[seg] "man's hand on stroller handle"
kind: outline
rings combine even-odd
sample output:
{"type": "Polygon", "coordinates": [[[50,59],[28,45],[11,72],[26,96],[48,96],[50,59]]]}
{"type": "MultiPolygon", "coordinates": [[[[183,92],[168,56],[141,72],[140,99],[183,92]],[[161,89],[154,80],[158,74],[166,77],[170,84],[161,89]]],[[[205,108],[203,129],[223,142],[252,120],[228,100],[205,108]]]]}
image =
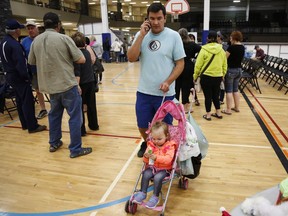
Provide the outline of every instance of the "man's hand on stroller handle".
{"type": "Polygon", "coordinates": [[[166,82],[164,82],[160,84],[159,90],[161,90],[165,93],[169,91],[169,84],[166,82]]]}

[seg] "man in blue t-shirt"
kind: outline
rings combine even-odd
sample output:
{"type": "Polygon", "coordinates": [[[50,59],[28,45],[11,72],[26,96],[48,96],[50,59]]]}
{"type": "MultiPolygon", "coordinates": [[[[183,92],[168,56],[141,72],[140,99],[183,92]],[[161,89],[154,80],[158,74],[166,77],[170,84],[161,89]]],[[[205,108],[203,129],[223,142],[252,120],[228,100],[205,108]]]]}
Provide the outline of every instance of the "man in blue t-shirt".
{"type": "MultiPolygon", "coordinates": [[[[38,115],[37,114],[37,119],[41,119],[45,117],[48,113],[45,106],[44,96],[43,95],[39,90],[37,76],[37,70],[35,65],[29,65],[28,63],[28,68],[29,72],[32,76],[32,87],[35,89],[36,93],[41,109],[38,115]]],[[[34,39],[39,33],[38,29],[34,21],[28,21],[26,24],[26,28],[28,32],[29,36],[25,37],[22,41],[21,43],[24,48],[25,52],[25,55],[27,59],[29,54],[31,45],[34,39]]]]}
{"type": "MultiPolygon", "coordinates": [[[[151,122],[156,112],[161,105],[164,96],[165,94],[165,100],[170,100],[174,99],[175,93],[175,79],[182,73],[184,66],[184,61],[185,53],[180,35],[175,31],[163,26],[166,24],[166,8],[160,3],[152,3],[147,10],[147,19],[142,24],[140,30],[136,35],[132,45],[129,49],[127,53],[128,60],[131,62],[136,62],[139,58],[140,62],[140,77],[137,91],[136,108],[137,123],[139,131],[144,140],[138,153],[138,157],[142,157],[147,147],[146,141],[147,137],[146,131],[147,131],[149,122],[151,122]]],[[[169,114],[164,120],[166,123],[171,124],[173,119],[169,114]]]]}

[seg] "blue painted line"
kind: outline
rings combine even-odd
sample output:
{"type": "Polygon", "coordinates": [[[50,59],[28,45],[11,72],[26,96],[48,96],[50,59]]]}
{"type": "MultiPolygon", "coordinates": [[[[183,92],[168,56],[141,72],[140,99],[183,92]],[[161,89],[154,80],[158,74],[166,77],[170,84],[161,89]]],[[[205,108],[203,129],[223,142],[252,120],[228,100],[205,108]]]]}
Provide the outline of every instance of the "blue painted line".
{"type": "Polygon", "coordinates": [[[119,77],[126,73],[128,70],[132,65],[132,64],[128,65],[124,70],[124,71],[121,72],[117,75],[115,75],[117,76],[113,78],[112,81],[113,84],[119,86],[123,86],[123,84],[117,84],[116,81],[119,77]]]}
{"type": "Polygon", "coordinates": [[[4,127],[11,124],[16,122],[20,120],[13,120],[13,121],[3,124],[0,125],[0,129],[2,127],[4,127]]]}
{"type": "MultiPolygon", "coordinates": [[[[90,211],[97,210],[109,207],[115,205],[125,202],[130,199],[130,195],[123,198],[113,201],[107,203],[101,204],[94,206],[88,207],[72,210],[56,212],[30,213],[16,213],[10,212],[12,213],[6,212],[0,212],[0,216],[25,216],[29,215],[38,216],[53,216],[68,215],[82,213],[90,211]]],[[[153,185],[149,187],[147,191],[148,192],[152,191],[154,187],[153,186],[153,185]]]]}

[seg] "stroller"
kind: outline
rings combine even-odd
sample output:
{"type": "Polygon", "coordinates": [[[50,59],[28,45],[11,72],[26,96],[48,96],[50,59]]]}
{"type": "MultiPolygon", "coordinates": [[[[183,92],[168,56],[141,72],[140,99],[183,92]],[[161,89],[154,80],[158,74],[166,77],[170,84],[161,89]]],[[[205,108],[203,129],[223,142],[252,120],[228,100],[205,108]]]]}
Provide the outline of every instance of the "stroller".
{"type": "MultiPolygon", "coordinates": [[[[188,179],[184,176],[182,176],[181,171],[179,167],[178,160],[179,150],[181,145],[185,143],[186,139],[186,133],[185,129],[186,123],[186,119],[184,109],[182,104],[177,104],[172,101],[165,101],[157,111],[146,133],[150,133],[151,126],[157,121],[162,121],[167,114],[171,114],[174,120],[178,121],[178,125],[169,125],[169,130],[170,136],[178,145],[176,149],[171,172],[169,176],[164,179],[163,182],[169,182],[167,193],[165,199],[161,191],[160,195],[163,200],[163,204],[155,207],[151,210],[160,211],[160,216],[164,216],[164,213],[170,191],[173,179],[175,175],[179,177],[179,181],[178,188],[188,189],[188,179]]],[[[136,214],[138,204],[132,202],[134,197],[135,192],[139,191],[137,187],[142,175],[142,172],[145,168],[145,164],[143,164],[140,175],[138,177],[137,181],[130,198],[125,205],[125,209],[126,213],[136,214]]],[[[142,203],[141,206],[145,206],[145,203],[142,203]]],[[[149,135],[148,138],[149,140],[149,135]]]]}

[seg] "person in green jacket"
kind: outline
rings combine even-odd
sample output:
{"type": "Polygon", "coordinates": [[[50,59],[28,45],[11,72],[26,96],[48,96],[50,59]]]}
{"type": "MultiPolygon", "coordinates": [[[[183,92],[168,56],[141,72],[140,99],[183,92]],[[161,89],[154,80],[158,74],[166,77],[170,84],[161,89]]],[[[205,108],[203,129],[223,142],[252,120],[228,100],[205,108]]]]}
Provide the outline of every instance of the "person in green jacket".
{"type": "Polygon", "coordinates": [[[220,103],[219,98],[220,84],[222,80],[223,80],[227,70],[227,61],[225,52],[223,49],[221,44],[217,43],[217,32],[213,31],[209,31],[207,39],[208,43],[202,46],[202,48],[198,55],[195,65],[193,78],[196,83],[197,78],[201,76],[200,84],[203,90],[204,95],[205,99],[205,104],[206,114],[202,117],[211,122],[211,116],[215,117],[222,120],[222,116],[220,110],[220,103]],[[217,112],[211,113],[212,101],[217,112]],[[210,61],[214,54],[214,58],[210,63],[210,61]],[[206,64],[208,66],[206,69],[206,64]]]}

